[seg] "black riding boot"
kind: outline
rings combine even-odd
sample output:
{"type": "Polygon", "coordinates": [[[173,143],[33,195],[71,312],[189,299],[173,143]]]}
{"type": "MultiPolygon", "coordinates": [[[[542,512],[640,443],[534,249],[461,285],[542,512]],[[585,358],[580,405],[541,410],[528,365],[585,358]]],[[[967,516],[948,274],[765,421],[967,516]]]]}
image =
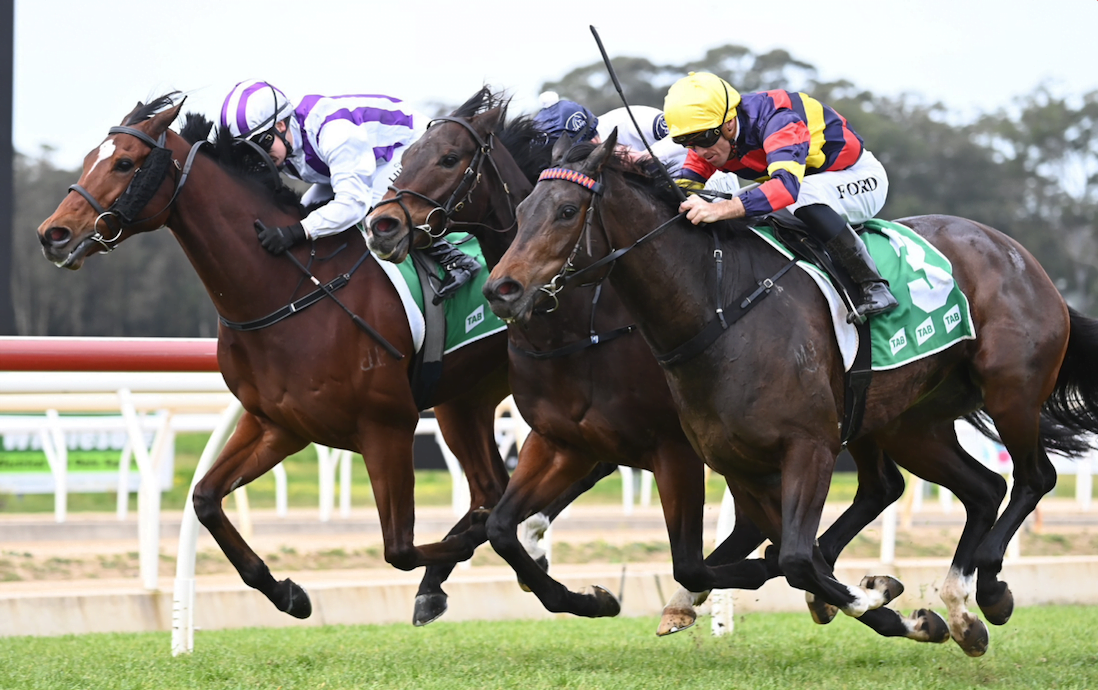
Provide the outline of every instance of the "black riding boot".
{"type": "Polygon", "coordinates": [[[462,286],[474,277],[481,270],[481,265],[473,258],[463,253],[450,242],[442,238],[437,238],[430,247],[422,251],[439,264],[446,274],[445,278],[437,293],[433,298],[434,305],[450,297],[462,286]]]}
{"type": "Polygon", "coordinates": [[[889,311],[899,305],[889,289],[888,282],[880,274],[863,241],[838,213],[828,206],[821,204],[814,204],[796,210],[795,215],[806,223],[824,243],[827,250],[841,265],[861,288],[861,303],[856,306],[856,313],[848,315],[848,322],[860,321],[865,317],[889,311]]]}

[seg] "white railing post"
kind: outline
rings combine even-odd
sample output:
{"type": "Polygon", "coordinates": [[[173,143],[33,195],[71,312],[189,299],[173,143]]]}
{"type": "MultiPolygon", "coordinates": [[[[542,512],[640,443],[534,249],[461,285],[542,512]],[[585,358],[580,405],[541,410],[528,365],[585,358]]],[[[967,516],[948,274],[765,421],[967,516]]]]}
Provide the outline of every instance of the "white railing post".
{"type": "Polygon", "coordinates": [[[55,521],[59,523],[65,522],[67,517],[67,493],[68,462],[67,445],[64,433],[60,426],[59,412],[55,409],[50,409],[45,411],[49,429],[41,431],[41,437],[43,448],[55,482],[55,521]]]}
{"type": "MultiPolygon", "coordinates": [[[[710,595],[712,617],[711,626],[712,635],[720,636],[732,633],[734,629],[734,619],[733,590],[724,589],[722,590],[713,590],[710,595]]],[[[716,541],[717,547],[730,536],[735,526],[735,500],[726,486],[717,522],[716,541]]]]}
{"type": "Polygon", "coordinates": [[[895,561],[895,546],[897,530],[897,504],[893,502],[885,508],[881,516],[882,523],[880,560],[882,564],[893,564],[895,561]]]}
{"type": "Polygon", "coordinates": [[[171,652],[173,656],[192,652],[194,647],[195,560],[199,525],[193,505],[193,493],[196,485],[216,459],[243,412],[243,408],[237,399],[233,399],[229,406],[224,410],[201,455],[188,491],[181,524],[173,596],[171,652]]]}

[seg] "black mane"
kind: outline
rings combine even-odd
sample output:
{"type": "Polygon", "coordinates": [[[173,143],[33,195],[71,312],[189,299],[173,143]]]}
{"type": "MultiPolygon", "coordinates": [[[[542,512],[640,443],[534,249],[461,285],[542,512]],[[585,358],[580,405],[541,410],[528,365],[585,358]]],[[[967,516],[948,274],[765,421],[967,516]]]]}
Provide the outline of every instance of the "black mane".
{"type": "Polygon", "coordinates": [[[468,119],[499,106],[504,110],[496,134],[500,142],[508,151],[520,169],[530,182],[534,184],[542,170],[549,166],[551,147],[539,144],[544,135],[535,127],[532,116],[522,115],[510,121],[507,120],[507,109],[511,100],[500,93],[493,93],[489,86],[484,86],[464,103],[452,112],[450,116],[468,119]]]}
{"type": "Polygon", "coordinates": [[[272,172],[251,147],[238,144],[226,127],[219,127],[213,140],[208,140],[214,124],[203,115],[191,112],[186,114],[179,135],[192,144],[202,141],[211,142],[203,148],[203,154],[208,155],[222,168],[268,197],[281,208],[295,212],[301,217],[305,216],[299,193],[285,184],[280,175],[272,172]]]}
{"type": "Polygon", "coordinates": [[[139,102],[135,108],[127,117],[124,122],[124,125],[129,126],[148,120],[158,113],[175,105],[175,97],[181,92],[177,91],[173,91],[156,98],[145,104],[139,102]]]}
{"type": "MultiPolygon", "coordinates": [[[[679,202],[678,193],[659,170],[659,163],[645,157],[638,161],[631,159],[620,148],[613,153],[606,167],[607,170],[619,173],[632,185],[647,192],[653,198],[674,208],[678,208],[679,202]]],[[[587,159],[598,145],[589,141],[575,143],[564,155],[562,163],[578,163],[587,159]]]]}

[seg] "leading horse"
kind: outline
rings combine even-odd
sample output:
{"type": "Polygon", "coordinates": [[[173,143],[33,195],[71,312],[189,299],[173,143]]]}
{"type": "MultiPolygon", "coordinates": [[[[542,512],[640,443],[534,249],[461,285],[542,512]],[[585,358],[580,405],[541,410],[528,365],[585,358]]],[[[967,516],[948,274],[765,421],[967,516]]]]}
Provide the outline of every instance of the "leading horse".
{"type": "MultiPolygon", "coordinates": [[[[734,324],[709,329],[717,336],[692,357],[666,363],[664,371],[689,439],[708,464],[726,477],[737,501],[778,549],[777,562],[789,583],[890,635],[905,623],[883,605],[880,592],[837,582],[815,539],[840,439],[845,374],[824,298],[807,275],[794,270],[771,285],[787,260],[743,226],[705,231],[677,217],[677,199],[662,180],[614,155],[615,135],[600,145],[576,145],[557,174],[540,182],[519,207],[519,237],[493,270],[485,289],[495,312],[506,320],[525,324],[545,287],[552,290],[583,262],[608,276],[656,356],[672,352],[739,307],[744,296],[772,287],[770,296],[734,324]]],[[[971,303],[976,337],[903,367],[874,373],[861,430],[847,447],[860,465],[877,465],[886,455],[922,477],[951,487],[968,510],[968,519],[941,594],[949,609],[949,632],[967,654],[980,655],[987,649],[987,627],[965,607],[972,593],[990,623],[1004,624],[1013,610],[1013,596],[998,576],[1008,541],[1057,478],[1045,448],[1081,451],[1085,434],[1098,430],[1098,371],[1089,364],[1098,353],[1098,323],[1069,309],[1044,271],[1026,250],[1000,232],[971,221],[945,216],[924,216],[903,220],[951,260],[955,279],[971,303]],[[968,455],[956,440],[954,419],[980,410],[989,416],[1014,460],[1015,488],[1000,518],[995,512],[1005,494],[1005,482],[968,455]]],[[[741,587],[734,570],[713,567],[712,587],[741,587]]]]}
{"type": "Polygon", "coordinates": [[[327,293],[315,288],[287,256],[271,256],[257,243],[254,221],[281,226],[303,217],[298,198],[269,174],[265,183],[231,165],[238,151],[223,130],[214,145],[205,142],[211,124],[193,115],[183,131],[194,129],[188,140],[169,129],[182,107],[168,95],[136,108],[85,159],[79,183],[37,230],[44,255],[59,266],[77,270],[90,255],[116,249],[127,238],[168,225],[201,279],[220,317],[217,358],[225,381],[246,411],[213,466],[196,486],[193,500],[198,518],[216,540],[245,583],[261,591],[280,610],[302,619],[312,612],[305,590],[289,579],[278,581],[228,520],[221,499],[312,442],[361,453],[368,471],[382,527],[385,560],[404,571],[425,565],[448,571],[485,541],[484,512],[502,496],[508,477],[494,437],[494,410],[507,393],[505,333],[494,334],[446,356],[435,396],[430,402],[443,435],[460,462],[470,483],[471,506],[443,542],[421,545],[414,544],[413,442],[419,414],[408,376],[413,346],[408,321],[396,290],[366,248],[358,231],[351,231],[290,250],[296,260],[310,268],[327,293]],[[369,335],[339,307],[333,295],[375,333],[369,335]]]}
{"type": "MultiPolygon", "coordinates": [[[[612,285],[564,291],[552,310],[510,330],[510,382],[517,406],[533,430],[520,450],[518,465],[504,495],[487,520],[492,545],[549,610],[591,616],[616,614],[619,605],[600,587],[586,593],[571,592],[540,569],[521,546],[517,534],[518,523],[551,503],[568,485],[589,472],[596,460],[654,471],[670,540],[676,581],[698,591],[707,588],[702,553],[703,465],[683,432],[669,388],[647,345],[634,333],[630,318],[612,285]]],[[[526,116],[507,120],[505,101],[485,87],[449,116],[437,119],[404,156],[402,170],[388,193],[367,216],[368,244],[379,257],[401,262],[412,245],[429,241],[428,235],[465,227],[479,239],[489,266],[495,266],[515,238],[515,205],[527,197],[539,173],[550,163],[550,150],[537,144],[541,135],[526,116]]],[[[883,467],[860,468],[861,483],[855,504],[820,540],[830,564],[848,542],[902,492],[903,480],[890,462],[883,467]]],[[[740,560],[751,552],[763,538],[753,524],[740,514],[734,535],[722,549],[723,559],[740,560]]],[[[691,606],[671,606],[660,626],[661,634],[681,629],[694,620],[691,606]]],[[[777,574],[774,564],[754,563],[755,587],[777,574]]],[[[920,638],[926,625],[945,630],[924,610],[925,623],[911,625],[912,637],[920,638]]]]}

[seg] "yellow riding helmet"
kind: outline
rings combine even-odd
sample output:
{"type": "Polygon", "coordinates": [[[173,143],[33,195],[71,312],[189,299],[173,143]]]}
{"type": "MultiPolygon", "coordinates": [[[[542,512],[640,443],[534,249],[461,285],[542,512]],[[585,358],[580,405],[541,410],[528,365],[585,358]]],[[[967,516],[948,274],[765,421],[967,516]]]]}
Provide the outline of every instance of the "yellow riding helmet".
{"type": "Polygon", "coordinates": [[[675,82],[669,89],[664,102],[664,115],[672,137],[689,134],[715,128],[736,117],[736,107],[741,101],[740,94],[722,78],[710,73],[700,73],[690,72],[689,75],[675,82]]]}

